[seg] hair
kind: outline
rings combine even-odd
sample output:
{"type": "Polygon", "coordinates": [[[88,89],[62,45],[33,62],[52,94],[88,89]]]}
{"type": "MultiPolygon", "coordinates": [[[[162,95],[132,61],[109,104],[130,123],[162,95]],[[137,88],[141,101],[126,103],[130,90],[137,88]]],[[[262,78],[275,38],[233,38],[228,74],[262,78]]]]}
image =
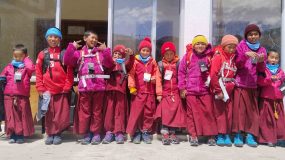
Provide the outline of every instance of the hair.
{"type": "Polygon", "coordinates": [[[270,54],[274,52],[275,53],[276,53],[280,56],[279,52],[277,50],[271,49],[272,50],[268,51],[267,55],[269,56],[270,54]]]}
{"type": "Polygon", "coordinates": [[[27,54],[27,48],[22,44],[16,44],[13,49],[13,52],[17,50],[21,51],[25,54],[27,54]]]}
{"type": "Polygon", "coordinates": [[[95,32],[91,30],[88,30],[84,32],[84,36],[85,38],[91,35],[92,34],[96,35],[98,38],[98,34],[95,32]]]}

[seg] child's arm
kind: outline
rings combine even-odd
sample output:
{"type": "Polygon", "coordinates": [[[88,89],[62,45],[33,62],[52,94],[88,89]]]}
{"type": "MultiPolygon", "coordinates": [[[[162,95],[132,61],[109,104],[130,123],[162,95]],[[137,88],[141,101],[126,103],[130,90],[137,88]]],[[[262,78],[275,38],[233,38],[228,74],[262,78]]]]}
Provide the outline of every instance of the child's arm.
{"type": "Polygon", "coordinates": [[[128,73],[131,69],[134,63],[135,59],[135,57],[132,50],[129,48],[127,48],[127,53],[129,56],[128,60],[126,62],[126,69],[128,73]]]}
{"type": "Polygon", "coordinates": [[[273,84],[272,78],[268,73],[264,72],[263,73],[265,74],[259,74],[257,78],[257,84],[260,86],[264,87],[270,85],[272,82],[273,84]]]}
{"type": "Polygon", "coordinates": [[[80,53],[81,52],[77,51],[77,47],[81,46],[78,44],[76,43],[78,42],[73,42],[75,43],[69,43],[69,44],[64,54],[64,56],[63,60],[65,65],[69,66],[76,67],[78,59],[80,58],[80,53]]]}
{"type": "Polygon", "coordinates": [[[35,66],[32,61],[29,57],[26,57],[24,60],[25,67],[27,70],[28,75],[30,78],[35,71],[35,66]]]}
{"type": "Polygon", "coordinates": [[[135,65],[133,65],[133,66],[129,73],[128,80],[128,87],[130,91],[131,94],[136,95],[137,93],[136,85],[135,80],[135,65]]]}
{"type": "Polygon", "coordinates": [[[157,100],[160,102],[162,98],[162,79],[160,71],[156,62],[155,63],[155,59],[153,63],[154,65],[155,82],[156,90],[157,100]]]}
{"type": "Polygon", "coordinates": [[[7,76],[8,70],[8,64],[2,71],[0,75],[3,76],[7,76]]]}
{"type": "Polygon", "coordinates": [[[236,49],[237,49],[236,54],[237,54],[236,57],[236,65],[238,69],[244,68],[246,62],[248,58],[244,52],[245,52],[242,47],[241,45],[238,45],[236,49]]]}
{"type": "Polygon", "coordinates": [[[38,55],[38,57],[36,63],[35,70],[36,68],[36,88],[39,93],[40,94],[46,91],[47,91],[47,90],[43,83],[43,75],[42,68],[44,55],[43,52],[40,52],[38,55]]]}
{"type": "Polygon", "coordinates": [[[68,93],[72,87],[73,85],[74,80],[73,67],[69,66],[67,66],[66,82],[63,88],[63,93],[68,93]]]}
{"type": "Polygon", "coordinates": [[[217,95],[221,94],[222,92],[221,88],[219,84],[219,80],[220,76],[219,76],[222,64],[223,64],[222,60],[220,55],[215,55],[214,59],[213,57],[211,64],[212,63],[210,70],[210,76],[211,78],[210,85],[214,94],[217,95]]]}
{"type": "MultiPolygon", "coordinates": [[[[186,58],[187,54],[185,54],[182,59],[179,65],[178,70],[178,88],[179,88],[181,92],[185,92],[186,88],[187,68],[186,58]]],[[[183,99],[183,96],[182,97],[183,99]]]]}
{"type": "Polygon", "coordinates": [[[110,48],[106,48],[102,51],[103,57],[102,65],[107,68],[112,68],[115,64],[115,62],[114,62],[112,57],[111,50],[110,48]]]}
{"type": "Polygon", "coordinates": [[[263,54],[259,56],[257,66],[257,72],[264,72],[266,68],[266,66],[267,56],[266,51],[263,47],[261,53],[263,54]]]}

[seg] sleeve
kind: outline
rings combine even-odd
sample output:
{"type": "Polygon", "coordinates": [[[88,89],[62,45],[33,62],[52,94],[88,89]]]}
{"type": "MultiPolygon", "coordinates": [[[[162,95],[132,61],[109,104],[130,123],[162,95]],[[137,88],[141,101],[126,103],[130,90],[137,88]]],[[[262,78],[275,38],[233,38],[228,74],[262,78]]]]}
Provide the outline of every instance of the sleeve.
{"type": "Polygon", "coordinates": [[[155,83],[156,89],[156,95],[157,95],[161,96],[162,94],[162,80],[161,76],[162,77],[157,64],[154,59],[153,63],[154,67],[154,73],[156,84],[155,83]]]}
{"type": "Polygon", "coordinates": [[[214,94],[218,94],[222,92],[221,88],[219,84],[219,78],[220,78],[219,74],[221,69],[222,63],[221,57],[220,55],[216,55],[212,60],[212,64],[210,70],[210,75],[211,79],[210,84],[212,90],[214,94]]]}
{"type": "Polygon", "coordinates": [[[132,68],[129,73],[128,80],[128,86],[132,94],[133,87],[134,88],[136,88],[135,77],[135,67],[136,69],[135,65],[136,67],[135,62],[132,68]]]}
{"type": "Polygon", "coordinates": [[[38,92],[43,92],[47,91],[47,90],[43,83],[43,75],[42,68],[44,55],[43,52],[40,52],[38,55],[38,57],[36,63],[35,70],[36,68],[36,88],[38,92]]]}
{"type": "Polygon", "coordinates": [[[281,82],[282,84],[285,80],[285,74],[283,70],[281,69],[279,73],[278,74],[279,79],[281,82]]]}
{"type": "Polygon", "coordinates": [[[114,63],[111,53],[111,49],[109,48],[105,48],[107,49],[103,50],[102,55],[103,53],[103,58],[102,65],[107,68],[111,68],[115,65],[115,61],[114,63]]]}
{"type": "Polygon", "coordinates": [[[71,66],[67,66],[66,82],[63,89],[63,92],[69,92],[73,85],[74,80],[73,69],[71,66]]]}
{"type": "Polygon", "coordinates": [[[80,56],[80,51],[79,53],[75,47],[74,47],[72,43],[69,43],[69,44],[65,52],[64,51],[64,56],[63,60],[65,65],[69,66],[76,67],[77,62],[80,56]]]}
{"type": "Polygon", "coordinates": [[[269,74],[265,72],[265,78],[264,75],[258,75],[257,79],[257,83],[258,85],[263,87],[268,86],[272,83],[273,83],[271,78],[269,74]]]}
{"type": "Polygon", "coordinates": [[[264,61],[259,63],[257,63],[257,71],[260,72],[264,72],[266,68],[267,55],[266,50],[265,48],[262,49],[262,53],[264,56],[264,61]]]}
{"type": "Polygon", "coordinates": [[[8,66],[6,66],[2,71],[0,75],[3,76],[7,76],[8,70],[8,66]]]}
{"type": "Polygon", "coordinates": [[[178,88],[181,90],[186,89],[186,81],[187,69],[186,58],[187,54],[185,54],[180,63],[178,69],[178,88]]]}
{"type": "Polygon", "coordinates": [[[35,66],[32,61],[29,57],[26,57],[24,61],[25,67],[27,70],[27,72],[30,78],[32,75],[35,71],[35,66]]]}
{"type": "Polygon", "coordinates": [[[129,72],[131,70],[135,60],[135,56],[134,55],[130,55],[128,60],[126,62],[126,70],[129,72]]]}
{"type": "Polygon", "coordinates": [[[243,49],[242,46],[243,45],[238,45],[237,47],[237,51],[236,55],[237,53],[236,61],[236,65],[238,69],[244,68],[244,66],[248,58],[245,54],[243,49]]]}

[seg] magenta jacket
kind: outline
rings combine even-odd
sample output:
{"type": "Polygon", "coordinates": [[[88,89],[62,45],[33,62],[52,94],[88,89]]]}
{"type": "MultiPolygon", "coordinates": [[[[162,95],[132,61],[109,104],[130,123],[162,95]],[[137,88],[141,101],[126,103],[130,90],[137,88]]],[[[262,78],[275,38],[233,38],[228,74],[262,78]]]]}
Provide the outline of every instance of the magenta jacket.
{"type": "Polygon", "coordinates": [[[264,72],[264,71],[266,67],[266,63],[267,59],[266,55],[266,49],[263,47],[261,47],[256,51],[258,55],[259,55],[263,54],[265,58],[264,57],[264,62],[253,64],[251,58],[245,55],[246,52],[251,51],[249,47],[247,45],[245,40],[242,40],[237,47],[237,55],[236,64],[237,68],[236,79],[236,84],[238,87],[249,88],[257,88],[257,76],[258,72],[264,72]]]}
{"type": "Polygon", "coordinates": [[[265,78],[261,76],[258,76],[258,86],[259,84],[261,86],[261,90],[260,97],[265,98],[271,99],[274,100],[279,99],[283,99],[283,96],[279,88],[281,86],[285,79],[285,75],[282,69],[279,68],[279,69],[276,75],[278,76],[278,80],[276,81],[272,81],[271,77],[272,75],[270,71],[266,68],[265,72],[266,76],[265,78]]]}
{"type": "Polygon", "coordinates": [[[110,48],[106,48],[105,50],[101,51],[96,47],[92,49],[91,53],[92,55],[96,55],[98,52],[98,56],[92,56],[92,57],[87,58],[85,57],[83,62],[85,62],[80,65],[82,61],[82,52],[84,56],[85,55],[88,55],[88,50],[86,46],[83,47],[82,50],[76,50],[72,43],[70,43],[67,48],[64,55],[64,64],[76,68],[78,71],[79,82],[78,85],[79,92],[94,91],[105,91],[106,85],[106,80],[102,78],[91,78],[85,79],[86,85],[86,87],[84,87],[84,83],[82,79],[82,76],[84,76],[88,75],[88,63],[93,63],[94,65],[94,75],[104,75],[104,71],[101,69],[100,65],[104,68],[110,68],[114,66],[114,62],[112,58],[110,48]],[[97,57],[100,59],[98,61],[97,57]]]}
{"type": "Polygon", "coordinates": [[[206,84],[207,79],[209,75],[209,67],[210,65],[209,56],[212,55],[211,45],[208,45],[207,49],[206,50],[203,54],[198,54],[192,49],[191,48],[192,53],[192,57],[191,55],[190,58],[187,58],[188,53],[184,55],[180,63],[178,73],[178,88],[181,90],[186,89],[187,93],[187,95],[202,95],[209,94],[209,88],[206,84]],[[201,72],[199,64],[199,62],[205,62],[207,67],[208,67],[208,71],[202,72],[201,72]],[[189,63],[188,60],[186,59],[189,59],[189,63]]]}
{"type": "Polygon", "coordinates": [[[15,95],[19,95],[29,97],[30,95],[30,79],[32,75],[35,70],[35,67],[32,61],[29,57],[26,57],[23,61],[25,65],[25,67],[17,70],[19,73],[20,71],[22,75],[22,79],[21,82],[15,82],[14,79],[15,70],[12,64],[10,63],[5,67],[1,74],[1,76],[6,76],[7,82],[4,92],[5,95],[10,95],[14,96],[15,95]]]}

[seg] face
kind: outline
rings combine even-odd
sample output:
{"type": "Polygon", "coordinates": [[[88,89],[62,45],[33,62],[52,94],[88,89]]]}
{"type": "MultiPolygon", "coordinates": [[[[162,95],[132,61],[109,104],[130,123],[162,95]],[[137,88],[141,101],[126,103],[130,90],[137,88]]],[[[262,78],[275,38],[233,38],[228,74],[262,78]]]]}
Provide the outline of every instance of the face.
{"type": "Polygon", "coordinates": [[[119,58],[119,59],[123,58],[122,54],[121,53],[116,51],[116,52],[113,53],[113,60],[115,60],[119,58]]]}
{"type": "Polygon", "coordinates": [[[227,45],[223,48],[226,53],[230,53],[231,54],[235,53],[236,49],[236,45],[234,44],[231,44],[227,45]]]}
{"type": "Polygon", "coordinates": [[[279,63],[279,58],[280,60],[279,54],[275,52],[270,52],[268,56],[268,63],[274,65],[279,63]]]}
{"type": "Polygon", "coordinates": [[[193,48],[194,48],[194,49],[197,53],[201,54],[206,50],[207,44],[206,44],[202,42],[199,42],[195,44],[193,48]]]}
{"type": "Polygon", "coordinates": [[[169,62],[170,62],[174,59],[175,55],[175,53],[173,51],[169,50],[167,51],[166,51],[164,55],[164,59],[169,62]]]}
{"type": "Polygon", "coordinates": [[[141,56],[144,58],[148,57],[150,54],[150,49],[146,47],[144,48],[142,48],[140,52],[141,56]]]}
{"type": "Polygon", "coordinates": [[[47,37],[47,41],[49,46],[51,47],[55,47],[59,46],[60,42],[60,38],[54,35],[51,35],[47,37]]]}
{"type": "Polygon", "coordinates": [[[23,53],[23,52],[19,50],[15,50],[13,53],[13,57],[15,61],[16,60],[18,62],[24,61],[23,60],[25,57],[25,53],[23,53]]]}
{"type": "Polygon", "coordinates": [[[96,34],[90,33],[90,35],[86,37],[84,37],[84,40],[86,44],[88,47],[89,48],[94,48],[96,45],[98,41],[98,36],[96,34]]]}
{"type": "Polygon", "coordinates": [[[254,44],[258,42],[260,38],[259,32],[255,31],[252,31],[247,34],[247,39],[250,43],[254,44]]]}

